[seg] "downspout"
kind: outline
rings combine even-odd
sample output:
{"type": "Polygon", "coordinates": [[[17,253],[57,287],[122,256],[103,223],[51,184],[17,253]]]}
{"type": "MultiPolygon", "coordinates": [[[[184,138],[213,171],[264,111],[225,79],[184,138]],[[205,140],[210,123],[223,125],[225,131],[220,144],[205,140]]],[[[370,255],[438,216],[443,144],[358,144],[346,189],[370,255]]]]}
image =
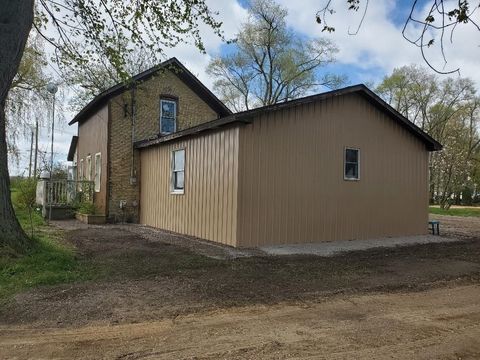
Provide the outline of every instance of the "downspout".
{"type": "Polygon", "coordinates": [[[136,90],[135,85],[134,83],[131,89],[131,118],[132,122],[131,139],[131,165],[130,184],[135,186],[136,182],[136,173],[134,155],[135,130],[136,122],[136,90]]]}

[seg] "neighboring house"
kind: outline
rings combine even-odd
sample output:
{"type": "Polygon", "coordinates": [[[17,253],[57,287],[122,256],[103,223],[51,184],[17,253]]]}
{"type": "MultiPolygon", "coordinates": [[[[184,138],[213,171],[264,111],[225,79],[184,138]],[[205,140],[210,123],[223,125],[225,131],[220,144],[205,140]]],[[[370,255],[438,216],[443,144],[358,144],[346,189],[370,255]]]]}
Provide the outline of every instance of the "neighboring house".
{"type": "MultiPolygon", "coordinates": [[[[131,209],[132,221],[237,247],[254,247],[263,245],[361,239],[420,234],[427,233],[428,209],[428,152],[441,149],[441,145],[397,112],[362,84],[232,115],[203,85],[201,93],[187,86],[189,97],[182,96],[170,82],[186,83],[186,72],[182,80],[178,74],[158,82],[172,90],[166,93],[175,96],[175,111],[167,101],[164,114],[158,105],[166,92],[144,82],[144,100],[153,106],[141,113],[144,120],[128,121],[128,110],[110,100],[104,105],[93,106],[94,111],[80,123],[77,162],[97,152],[107,152],[106,175],[99,180],[108,188],[103,199],[96,199],[112,220],[119,220],[119,200],[126,200],[131,209]],[[182,122],[177,112],[195,106],[204,109],[194,111],[182,122]],[[103,120],[105,135],[99,130],[83,132],[85,125],[98,128],[103,120]],[[163,128],[163,116],[172,120],[163,128]],[[130,160],[134,164],[130,175],[130,160]]],[[[114,99],[127,98],[132,91],[125,87],[114,99]]],[[[83,165],[90,173],[91,163],[83,165]]],[[[81,176],[82,172],[80,164],[76,172],[81,176]]]]}

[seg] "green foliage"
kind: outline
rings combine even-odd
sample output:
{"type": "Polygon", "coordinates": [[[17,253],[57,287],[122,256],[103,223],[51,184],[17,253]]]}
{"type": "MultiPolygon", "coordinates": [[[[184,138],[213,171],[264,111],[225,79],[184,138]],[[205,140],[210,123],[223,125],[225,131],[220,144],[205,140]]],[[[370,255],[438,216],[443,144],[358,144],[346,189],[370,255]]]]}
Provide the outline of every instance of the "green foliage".
{"type": "Polygon", "coordinates": [[[100,2],[89,2],[75,0],[60,4],[52,1],[42,1],[36,8],[34,27],[41,33],[49,32],[48,39],[57,50],[55,60],[61,68],[81,70],[99,66],[113,70],[124,81],[128,81],[132,75],[128,73],[127,57],[139,49],[145,50],[150,56],[153,63],[158,63],[161,58],[165,56],[165,49],[174,47],[185,42],[193,43],[200,51],[206,52],[200,33],[200,26],[205,25],[221,37],[221,23],[215,20],[215,15],[206,4],[205,0],[186,0],[144,1],[104,0],[100,2]]]}
{"type": "Polygon", "coordinates": [[[386,77],[377,88],[377,92],[391,105],[444,146],[443,150],[431,154],[430,161],[430,197],[432,201],[447,209],[466,187],[475,188],[475,184],[479,185],[478,178],[480,159],[480,99],[477,95],[473,80],[466,78],[440,78],[436,75],[419,66],[412,65],[395,69],[391,75],[386,77]]]}
{"type": "Polygon", "coordinates": [[[91,202],[82,202],[78,205],[77,210],[78,212],[84,214],[93,215],[96,213],[96,209],[95,205],[91,202]]]}
{"type": "Polygon", "coordinates": [[[455,216],[472,217],[480,217],[480,207],[476,208],[472,207],[464,207],[466,208],[458,207],[451,207],[447,210],[440,208],[441,207],[430,206],[428,211],[432,214],[445,215],[455,216]]]}
{"type": "Polygon", "coordinates": [[[46,56],[44,50],[43,43],[38,35],[33,33],[28,40],[17,72],[10,87],[5,107],[6,119],[7,143],[10,156],[18,156],[17,141],[24,134],[30,132],[36,121],[43,124],[48,114],[50,101],[45,87],[49,80],[45,70],[47,65],[46,56]]]}
{"type": "Polygon", "coordinates": [[[33,214],[35,210],[36,206],[36,189],[37,183],[36,179],[32,178],[28,178],[17,182],[17,190],[16,203],[18,207],[22,210],[26,211],[28,218],[30,229],[31,237],[35,236],[34,235],[34,225],[33,214]]]}
{"type": "Polygon", "coordinates": [[[6,255],[0,256],[0,300],[4,299],[9,296],[22,290],[41,285],[52,285],[62,283],[84,280],[93,276],[87,267],[77,261],[74,254],[74,250],[60,242],[61,233],[43,230],[35,239],[34,246],[26,254],[19,257],[6,255]]]}
{"type": "MultiPolygon", "coordinates": [[[[0,301],[15,293],[31,287],[42,285],[52,285],[61,283],[79,281],[91,278],[94,274],[89,266],[77,260],[73,248],[62,243],[63,232],[47,227],[40,212],[35,210],[30,215],[22,204],[24,195],[20,189],[29,179],[16,179],[11,190],[13,204],[17,218],[24,229],[33,226],[35,230],[35,235],[33,239],[33,244],[25,253],[20,255],[16,252],[5,249],[0,249],[0,301]]],[[[26,199],[30,199],[27,195],[26,199]]]]}

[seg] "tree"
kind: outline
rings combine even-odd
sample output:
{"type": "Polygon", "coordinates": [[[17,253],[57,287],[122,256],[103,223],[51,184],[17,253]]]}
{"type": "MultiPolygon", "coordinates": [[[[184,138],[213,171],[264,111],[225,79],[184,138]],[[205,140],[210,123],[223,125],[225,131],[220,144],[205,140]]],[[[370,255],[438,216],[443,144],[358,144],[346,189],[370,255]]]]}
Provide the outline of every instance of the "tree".
{"type": "MultiPolygon", "coordinates": [[[[119,72],[117,68],[106,62],[100,62],[86,68],[63,69],[62,76],[65,81],[76,94],[69,103],[74,111],[79,111],[92,99],[98,94],[115,85],[124,81],[123,74],[119,72]]],[[[124,71],[128,74],[128,78],[133,76],[157,65],[152,58],[147,50],[142,48],[135,49],[132,51],[126,50],[126,45],[122,45],[124,50],[122,51],[125,56],[125,60],[124,71]]]]}
{"type": "MultiPolygon", "coordinates": [[[[12,157],[18,157],[16,143],[21,135],[29,136],[34,133],[35,144],[38,144],[38,128],[43,122],[45,115],[49,110],[48,94],[45,88],[50,79],[45,70],[47,63],[42,40],[38,34],[33,33],[29,38],[26,45],[19,68],[10,88],[5,107],[6,117],[6,125],[8,153],[12,157]]],[[[38,146],[35,146],[34,167],[34,173],[36,173],[37,156],[38,146]]]]}
{"type": "Polygon", "coordinates": [[[389,103],[409,119],[444,145],[444,150],[431,154],[430,165],[430,197],[432,202],[437,202],[444,208],[448,208],[452,202],[452,197],[458,196],[469,184],[475,176],[475,172],[478,165],[480,148],[480,135],[478,127],[480,120],[480,100],[476,94],[475,87],[472,80],[464,78],[448,78],[441,80],[435,75],[418,66],[412,65],[393,70],[390,76],[385,77],[381,84],[377,88],[377,92],[389,103]]]}
{"type": "Polygon", "coordinates": [[[19,67],[32,26],[55,50],[55,60],[60,67],[85,68],[99,62],[105,61],[112,65],[125,80],[129,77],[125,69],[125,56],[118,44],[128,39],[129,44],[139,44],[149,51],[154,59],[161,57],[166,47],[172,47],[184,41],[191,41],[203,52],[204,48],[199,29],[201,24],[205,24],[220,36],[220,23],[216,21],[213,14],[203,0],[126,1],[122,0],[69,0],[62,2],[51,0],[0,0],[0,68],[0,234],[0,246],[8,246],[20,250],[28,244],[28,238],[21,228],[15,216],[10,197],[10,183],[8,170],[5,107],[8,93],[19,67]],[[56,32],[55,37],[49,34],[56,32]],[[84,44],[80,49],[78,44],[84,44]]]}
{"type": "MultiPolygon", "coordinates": [[[[402,29],[402,36],[410,43],[420,49],[422,57],[427,65],[436,72],[442,74],[447,74],[459,72],[459,68],[447,71],[440,70],[427,58],[425,50],[439,43],[440,52],[445,66],[447,63],[445,52],[445,38],[453,43],[453,35],[458,26],[463,26],[470,25],[480,32],[480,26],[475,20],[474,14],[480,6],[480,0],[462,0],[456,1],[434,0],[429,0],[426,12],[421,8],[426,3],[416,0],[411,0],[410,4],[410,8],[402,29]],[[413,28],[415,34],[413,37],[408,30],[413,28]]],[[[316,21],[323,26],[322,31],[327,32],[334,32],[336,28],[327,22],[327,18],[335,13],[334,0],[327,0],[322,8],[316,12],[316,21]]],[[[355,31],[349,31],[349,35],[356,35],[360,29],[362,25],[369,6],[369,0],[346,0],[345,3],[348,10],[356,12],[362,11],[361,19],[355,31]]]]}
{"type": "Polygon", "coordinates": [[[240,31],[231,45],[232,51],[226,55],[221,55],[213,59],[208,66],[207,72],[216,79],[214,85],[223,101],[234,110],[238,111],[258,106],[271,104],[299,97],[321,86],[336,87],[342,82],[341,78],[326,74],[320,77],[318,69],[333,62],[337,49],[330,40],[322,39],[306,40],[291,31],[286,24],[287,11],[272,0],[253,0],[248,10],[249,14],[248,20],[242,25],[240,31]]]}

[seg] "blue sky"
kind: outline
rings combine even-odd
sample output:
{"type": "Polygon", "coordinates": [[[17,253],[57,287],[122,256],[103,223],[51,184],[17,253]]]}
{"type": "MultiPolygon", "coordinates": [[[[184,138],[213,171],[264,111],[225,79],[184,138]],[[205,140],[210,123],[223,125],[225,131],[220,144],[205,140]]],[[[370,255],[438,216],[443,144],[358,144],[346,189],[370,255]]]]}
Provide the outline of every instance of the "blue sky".
{"type": "MultiPolygon", "coordinates": [[[[333,34],[321,33],[321,27],[315,23],[315,13],[326,2],[322,0],[304,0],[300,1],[276,0],[288,10],[287,24],[300,36],[308,38],[323,36],[329,37],[339,48],[336,63],[324,70],[334,73],[348,75],[348,84],[366,83],[377,84],[396,67],[412,64],[424,65],[419,50],[403,39],[401,33],[404,22],[409,12],[412,0],[397,1],[393,0],[370,1],[368,12],[359,33],[354,36],[348,35],[348,27],[355,28],[358,24],[360,13],[355,13],[347,10],[346,0],[333,0],[336,12],[328,21],[337,28],[333,34]]],[[[479,32],[471,27],[459,27],[455,34],[454,44],[447,44],[447,56],[449,63],[445,66],[446,71],[460,67],[462,76],[471,77],[480,86],[480,71],[478,71],[478,61],[480,57],[479,32]]],[[[207,53],[202,55],[193,45],[183,44],[167,51],[167,56],[175,56],[181,61],[207,86],[212,88],[214,79],[209,78],[205,70],[212,57],[226,51],[227,48],[220,39],[205,27],[202,33],[207,53]]],[[[244,0],[207,0],[208,5],[219,13],[219,20],[223,21],[223,28],[226,38],[233,38],[238,31],[241,23],[246,19],[248,2],[244,0]]],[[[66,125],[75,114],[64,110],[63,118],[58,120],[55,146],[56,160],[65,161],[72,134],[76,134],[77,128],[66,125]]],[[[19,164],[10,163],[11,174],[24,174],[28,161],[29,142],[23,139],[20,143],[21,156],[19,164]]],[[[429,56],[439,69],[444,65],[439,60],[438,49],[429,49],[429,56]]],[[[47,129],[43,129],[40,138],[40,143],[44,148],[48,148],[49,136],[47,129]]],[[[430,0],[419,1],[419,13],[430,0]]],[[[480,12],[476,12],[477,20],[480,24],[480,12]]],[[[67,93],[69,89],[61,89],[67,93]]]]}

